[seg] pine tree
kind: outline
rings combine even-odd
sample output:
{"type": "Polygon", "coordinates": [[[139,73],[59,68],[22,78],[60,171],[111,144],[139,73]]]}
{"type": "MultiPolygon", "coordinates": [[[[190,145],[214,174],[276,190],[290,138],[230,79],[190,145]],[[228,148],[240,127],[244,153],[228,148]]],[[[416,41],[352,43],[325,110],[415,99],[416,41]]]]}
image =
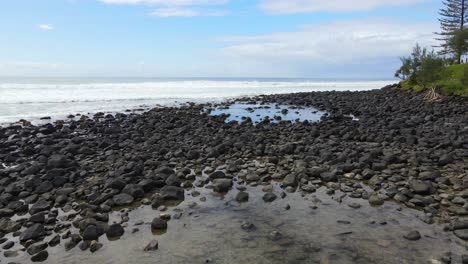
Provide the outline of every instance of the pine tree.
{"type": "Polygon", "coordinates": [[[440,17],[441,32],[437,34],[441,37],[436,39],[442,41],[441,48],[443,49],[439,52],[443,55],[453,54],[458,64],[460,64],[462,57],[468,50],[467,37],[466,39],[467,33],[466,25],[468,25],[468,0],[443,0],[444,7],[439,12],[440,17]]]}

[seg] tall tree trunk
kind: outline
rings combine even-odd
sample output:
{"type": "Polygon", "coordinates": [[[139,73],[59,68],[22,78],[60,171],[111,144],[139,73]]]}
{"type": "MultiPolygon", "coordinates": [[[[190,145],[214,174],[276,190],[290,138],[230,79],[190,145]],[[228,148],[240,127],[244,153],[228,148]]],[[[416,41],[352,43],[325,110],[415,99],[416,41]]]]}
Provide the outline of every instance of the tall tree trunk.
{"type": "MultiPolygon", "coordinates": [[[[462,0],[461,7],[461,16],[460,31],[461,33],[464,29],[465,9],[465,1],[467,0],[462,0]]],[[[461,64],[462,55],[463,51],[459,51],[459,54],[457,54],[458,60],[458,64],[461,64]]]]}

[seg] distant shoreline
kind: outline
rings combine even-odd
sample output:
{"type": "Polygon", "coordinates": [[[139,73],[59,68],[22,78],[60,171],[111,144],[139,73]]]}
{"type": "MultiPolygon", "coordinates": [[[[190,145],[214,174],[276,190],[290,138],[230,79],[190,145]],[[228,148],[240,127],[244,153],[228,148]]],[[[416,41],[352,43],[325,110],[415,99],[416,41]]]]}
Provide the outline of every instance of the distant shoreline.
{"type": "Polygon", "coordinates": [[[109,112],[113,113],[130,109],[154,107],[159,105],[164,106],[174,106],[180,103],[191,102],[200,103],[217,102],[245,96],[255,96],[261,94],[271,94],[328,90],[365,90],[378,89],[393,82],[385,81],[353,81],[349,82],[319,81],[276,81],[272,79],[262,81],[240,80],[228,81],[206,80],[198,80],[143,82],[131,82],[127,83],[109,82],[100,83],[79,81],[75,83],[70,81],[55,83],[46,82],[42,83],[0,83],[0,124],[12,123],[22,119],[35,121],[48,116],[54,119],[62,119],[71,114],[75,115],[102,112],[109,112]]]}

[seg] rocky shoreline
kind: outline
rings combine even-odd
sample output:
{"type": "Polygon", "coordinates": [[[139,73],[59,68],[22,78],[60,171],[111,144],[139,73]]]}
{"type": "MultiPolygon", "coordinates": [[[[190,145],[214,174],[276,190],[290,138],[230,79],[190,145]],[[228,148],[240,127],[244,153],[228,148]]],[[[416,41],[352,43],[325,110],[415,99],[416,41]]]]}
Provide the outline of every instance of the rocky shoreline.
{"type": "MultiPolygon", "coordinates": [[[[326,186],[328,195],[367,200],[371,206],[381,206],[387,201],[394,201],[405,207],[415,208],[424,212],[422,219],[426,224],[443,225],[445,231],[453,234],[463,246],[468,248],[468,97],[447,97],[438,102],[428,103],[420,95],[401,91],[392,86],[380,90],[361,92],[318,92],[261,96],[253,98],[243,98],[239,101],[283,104],[290,106],[290,112],[296,107],[314,107],[327,113],[320,122],[299,122],[281,121],[272,117],[254,125],[248,117],[242,122],[225,122],[227,115],[211,116],[209,111],[218,106],[229,107],[234,101],[219,105],[203,104],[188,104],[179,108],[157,108],[141,114],[98,114],[88,117],[38,126],[12,126],[0,128],[0,246],[6,261],[21,254],[28,254],[31,261],[46,261],[49,256],[48,249],[61,243],[66,251],[76,247],[94,252],[101,249],[100,237],[105,236],[110,240],[119,238],[125,233],[137,232],[128,225],[129,218],[128,209],[141,204],[151,206],[157,215],[146,232],[164,231],[171,220],[183,217],[181,213],[167,214],[165,210],[190,196],[200,195],[194,188],[203,187],[218,193],[227,193],[237,188],[236,202],[249,203],[249,194],[244,186],[262,186],[264,203],[270,203],[280,199],[288,199],[287,194],[297,192],[307,196],[326,186]],[[115,210],[123,212],[119,221],[110,221],[109,214],[115,210]],[[273,190],[272,182],[280,182],[282,191],[273,190]]],[[[421,239],[420,230],[412,230],[403,236],[408,242],[421,239]]],[[[143,246],[145,251],[158,250],[158,241],[154,240],[143,246]]],[[[451,263],[450,248],[440,259],[441,263],[451,263]]],[[[464,263],[468,263],[468,255],[457,256],[464,263]]]]}

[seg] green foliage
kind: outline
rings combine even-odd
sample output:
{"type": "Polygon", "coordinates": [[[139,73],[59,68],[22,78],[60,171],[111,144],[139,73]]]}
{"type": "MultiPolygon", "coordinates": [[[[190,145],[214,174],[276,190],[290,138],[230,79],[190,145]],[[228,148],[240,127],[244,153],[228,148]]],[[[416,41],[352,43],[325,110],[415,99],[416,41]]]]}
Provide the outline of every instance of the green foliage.
{"type": "Polygon", "coordinates": [[[422,60],[421,65],[416,75],[416,83],[420,85],[425,88],[432,84],[441,79],[441,70],[444,66],[444,61],[442,58],[438,58],[433,52],[424,57],[422,60]]]}
{"type": "MultiPolygon", "coordinates": [[[[456,64],[458,65],[453,65],[439,69],[436,75],[439,79],[429,84],[425,87],[438,87],[443,94],[447,95],[468,96],[468,64],[456,64]]],[[[411,84],[408,79],[401,82],[400,84],[404,90],[419,92],[425,89],[421,85],[415,84],[411,84]]]]}
{"type": "Polygon", "coordinates": [[[464,86],[468,87],[468,67],[463,67],[463,73],[460,78],[461,84],[464,86]]]}
{"type": "Polygon", "coordinates": [[[413,49],[410,56],[400,58],[402,65],[395,73],[395,77],[402,79],[400,84],[404,90],[421,91],[430,88],[441,90],[444,94],[468,96],[468,64],[461,64],[463,56],[468,53],[468,30],[465,26],[468,22],[468,0],[442,0],[443,7],[439,12],[440,16],[439,20],[441,27],[441,33],[435,33],[439,36],[437,40],[441,41],[439,54],[444,57],[437,56],[433,51],[429,51],[417,44],[413,49]],[[450,60],[447,56],[451,56],[450,60]],[[455,63],[459,64],[451,65],[455,63]]]}
{"type": "Polygon", "coordinates": [[[403,80],[406,80],[411,73],[411,64],[412,62],[411,57],[400,57],[400,62],[401,60],[402,65],[395,73],[395,77],[399,78],[403,80]]]}
{"type": "Polygon", "coordinates": [[[442,82],[439,84],[442,89],[443,93],[446,94],[451,95],[468,96],[468,87],[464,85],[459,81],[455,80],[449,80],[451,81],[442,82]]]}
{"type": "Polygon", "coordinates": [[[468,30],[466,29],[458,29],[453,31],[451,35],[448,37],[447,42],[446,51],[449,51],[449,53],[453,53],[455,55],[455,59],[458,64],[460,64],[462,56],[468,52],[468,30]]]}
{"type": "Polygon", "coordinates": [[[395,76],[404,80],[409,79],[410,83],[416,83],[416,76],[421,66],[423,60],[427,53],[427,49],[422,47],[417,43],[412,52],[410,57],[401,57],[400,60],[402,62],[402,66],[395,72],[395,76]]]}
{"type": "Polygon", "coordinates": [[[441,87],[444,94],[451,95],[468,96],[468,64],[462,64],[458,65],[453,65],[446,67],[441,70],[441,79],[437,83],[438,86],[441,87]]]}
{"type": "Polygon", "coordinates": [[[401,57],[402,66],[396,71],[395,76],[408,81],[408,84],[415,85],[419,85],[425,88],[427,85],[436,81],[440,78],[439,73],[441,68],[445,66],[446,61],[442,58],[439,57],[432,51],[429,52],[426,48],[423,48],[417,43],[412,52],[410,57],[401,57]]]}

